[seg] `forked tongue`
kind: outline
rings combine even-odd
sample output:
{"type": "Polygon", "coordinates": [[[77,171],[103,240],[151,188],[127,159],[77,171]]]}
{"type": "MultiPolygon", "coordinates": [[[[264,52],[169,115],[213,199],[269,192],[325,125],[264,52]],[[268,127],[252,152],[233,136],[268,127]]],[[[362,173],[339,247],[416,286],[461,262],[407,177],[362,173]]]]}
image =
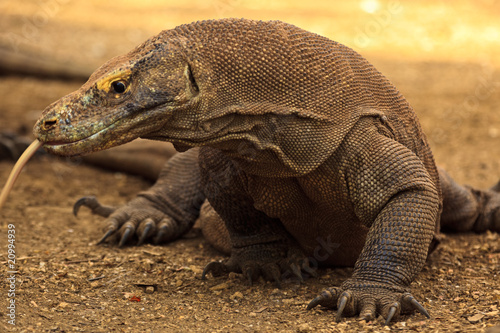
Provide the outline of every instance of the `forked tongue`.
{"type": "Polygon", "coordinates": [[[30,145],[23,153],[16,163],[9,176],[6,183],[3,188],[0,194],[0,211],[9,194],[12,189],[14,184],[22,170],[29,160],[34,154],[43,144],[41,141],[36,140],[30,144],[30,145]]]}

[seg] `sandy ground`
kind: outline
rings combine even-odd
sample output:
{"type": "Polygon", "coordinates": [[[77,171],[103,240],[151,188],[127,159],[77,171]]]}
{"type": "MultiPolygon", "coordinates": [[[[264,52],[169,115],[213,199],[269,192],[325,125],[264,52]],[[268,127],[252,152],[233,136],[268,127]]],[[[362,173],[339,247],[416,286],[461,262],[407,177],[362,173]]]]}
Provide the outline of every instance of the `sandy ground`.
{"type": "MultiPolygon", "coordinates": [[[[1,263],[0,331],[43,332],[349,332],[415,331],[422,332],[481,332],[500,323],[500,237],[497,233],[449,235],[432,255],[412,287],[412,292],[432,314],[431,321],[420,315],[406,316],[389,328],[381,327],[381,320],[365,323],[351,317],[335,324],[333,311],[319,308],[306,312],[305,305],[325,287],[339,284],[352,273],[351,269],[320,269],[320,277],[301,284],[288,280],[280,290],[265,282],[249,287],[239,275],[200,281],[200,274],[206,262],[223,258],[196,231],[169,245],[118,248],[108,245],[96,247],[95,242],[101,236],[102,220],[83,211],[77,219],[71,213],[72,204],[83,195],[96,195],[106,204],[121,205],[150,184],[141,178],[100,170],[72,161],[43,157],[31,162],[19,180],[6,206],[0,213],[0,256],[1,263]],[[7,244],[8,224],[14,224],[16,231],[16,326],[8,323],[7,244]]],[[[327,0],[314,3],[236,0],[176,2],[148,1],[140,6],[131,0],[114,3],[94,1],[47,0],[43,1],[4,1],[0,3],[0,47],[49,59],[91,70],[110,57],[124,52],[160,30],[200,19],[232,16],[286,21],[337,40],[361,52],[392,80],[413,105],[430,140],[437,162],[459,181],[483,188],[493,185],[500,177],[500,71],[499,55],[500,25],[497,18],[500,11],[499,1],[454,2],[453,7],[444,1],[399,2],[395,1],[347,1],[334,5],[327,0]]],[[[0,76],[0,129],[29,134],[35,120],[46,105],[79,87],[82,82],[15,76],[0,76]]],[[[0,161],[0,184],[4,183],[13,164],[9,161],[0,161]]]]}

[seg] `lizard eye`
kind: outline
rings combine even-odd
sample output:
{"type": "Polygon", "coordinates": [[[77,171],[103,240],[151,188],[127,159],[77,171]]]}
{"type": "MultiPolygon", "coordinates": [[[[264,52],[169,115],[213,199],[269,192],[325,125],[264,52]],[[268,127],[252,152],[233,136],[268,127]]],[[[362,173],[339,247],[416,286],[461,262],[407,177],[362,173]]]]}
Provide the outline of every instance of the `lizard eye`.
{"type": "Polygon", "coordinates": [[[111,86],[114,92],[118,94],[120,94],[126,91],[127,87],[127,82],[122,80],[118,80],[111,83],[111,86]]]}

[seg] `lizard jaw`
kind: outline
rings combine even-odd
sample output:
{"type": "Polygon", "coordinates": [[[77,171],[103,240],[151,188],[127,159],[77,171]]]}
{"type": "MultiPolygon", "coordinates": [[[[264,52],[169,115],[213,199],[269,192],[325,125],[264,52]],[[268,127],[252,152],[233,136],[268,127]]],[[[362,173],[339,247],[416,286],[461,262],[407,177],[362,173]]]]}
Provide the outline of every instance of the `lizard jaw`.
{"type": "Polygon", "coordinates": [[[38,120],[34,128],[34,134],[37,139],[43,143],[43,148],[49,153],[61,156],[75,156],[82,155],[103,150],[129,142],[152,130],[157,130],[157,127],[163,124],[162,118],[169,119],[161,109],[157,110],[153,109],[145,110],[132,116],[128,113],[122,111],[118,111],[110,114],[104,119],[93,122],[88,120],[77,123],[72,122],[68,112],[61,111],[61,109],[52,108],[38,120]]]}
{"type": "Polygon", "coordinates": [[[55,138],[54,139],[43,136],[39,136],[38,139],[43,142],[43,148],[49,153],[61,156],[75,156],[89,153],[109,148],[133,140],[135,137],[128,138],[120,136],[112,139],[107,139],[113,131],[115,124],[111,124],[111,125],[95,133],[83,138],[72,141],[62,140],[55,138]]]}
{"type": "Polygon", "coordinates": [[[64,156],[75,156],[82,155],[103,150],[129,142],[139,137],[141,131],[141,127],[132,127],[125,122],[121,121],[121,117],[107,123],[101,123],[96,126],[92,132],[88,131],[88,127],[80,126],[65,125],[49,130],[43,127],[45,123],[42,118],[37,123],[34,129],[34,133],[37,139],[43,143],[43,148],[48,152],[55,155],[64,156]]]}

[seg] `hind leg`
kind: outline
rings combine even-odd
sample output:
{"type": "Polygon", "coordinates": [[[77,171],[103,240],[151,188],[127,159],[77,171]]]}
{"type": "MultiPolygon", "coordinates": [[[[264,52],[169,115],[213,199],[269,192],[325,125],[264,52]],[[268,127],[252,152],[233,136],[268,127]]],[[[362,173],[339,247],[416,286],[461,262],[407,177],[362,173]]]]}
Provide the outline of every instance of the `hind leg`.
{"type": "Polygon", "coordinates": [[[458,185],[443,169],[438,168],[442,190],[443,200],[443,211],[441,217],[441,227],[446,231],[464,232],[469,231],[483,232],[487,230],[500,231],[500,182],[493,187],[487,190],[479,190],[466,186],[458,185]]]}
{"type": "Polygon", "coordinates": [[[207,265],[202,275],[203,279],[210,271],[215,277],[231,272],[242,273],[251,284],[261,276],[267,280],[274,281],[279,286],[283,275],[295,276],[302,281],[302,272],[314,275],[315,273],[309,266],[308,260],[295,239],[291,236],[278,218],[269,216],[255,208],[254,200],[247,190],[247,178],[238,165],[218,150],[207,147],[201,147],[199,157],[199,161],[203,190],[210,204],[203,207],[200,218],[205,218],[205,223],[212,214],[212,223],[203,227],[204,234],[210,242],[220,249],[227,251],[230,244],[230,258],[224,262],[212,262],[207,265]],[[225,240],[226,245],[218,246],[220,240],[225,240]],[[208,226],[213,229],[204,229],[208,226]]]}
{"type": "Polygon", "coordinates": [[[231,254],[231,245],[230,236],[228,231],[223,220],[215,211],[208,201],[205,201],[201,207],[200,212],[200,216],[197,222],[201,228],[203,235],[213,247],[222,252],[226,254],[231,254]]]}

